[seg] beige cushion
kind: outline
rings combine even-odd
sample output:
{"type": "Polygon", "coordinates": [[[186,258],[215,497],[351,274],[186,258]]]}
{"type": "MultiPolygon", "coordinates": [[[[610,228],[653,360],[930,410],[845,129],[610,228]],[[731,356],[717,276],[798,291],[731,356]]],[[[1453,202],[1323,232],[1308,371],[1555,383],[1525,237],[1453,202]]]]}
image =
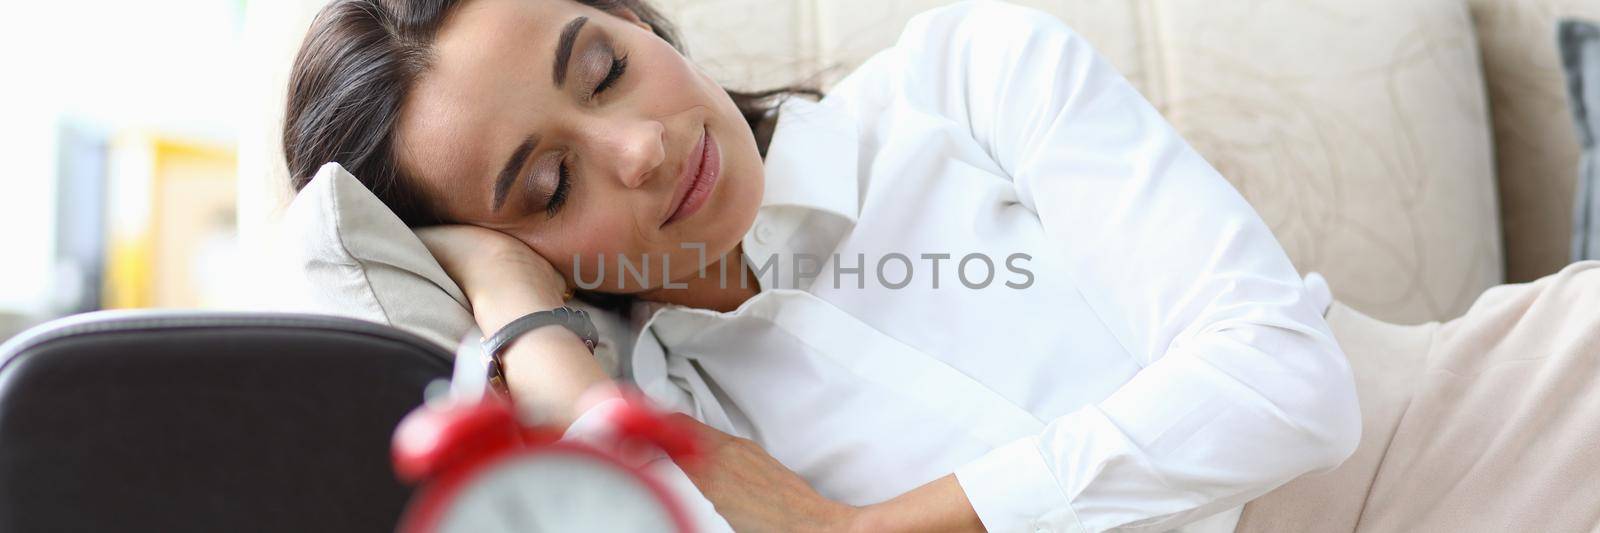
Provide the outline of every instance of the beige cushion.
{"type": "MultiPolygon", "coordinates": [[[[1401,323],[1456,317],[1486,288],[1502,281],[1502,258],[1488,114],[1471,18],[1461,0],[1325,0],[1279,3],[1172,0],[1137,2],[1120,0],[1032,0],[1015,2],[1055,13],[1094,43],[1259,210],[1302,272],[1324,272],[1339,300],[1376,318],[1401,323]]],[[[803,75],[806,64],[840,66],[823,74],[828,82],[892,42],[910,16],[948,0],[862,2],[851,0],[666,0],[660,3],[688,37],[692,53],[715,75],[736,85],[776,85],[803,75]],[[766,19],[793,14],[791,26],[742,25],[738,22],[766,19]],[[739,68],[751,59],[781,58],[758,73],[755,66],[739,68]]]]}
{"type": "Polygon", "coordinates": [[[1564,81],[1555,44],[1555,23],[1561,17],[1574,16],[1600,20],[1600,0],[1470,0],[1472,13],[1479,38],[1493,116],[1495,149],[1505,246],[1507,282],[1529,281],[1554,272],[1568,264],[1579,148],[1565,95],[1564,81]]]}
{"type": "Polygon", "coordinates": [[[808,2],[788,0],[655,0],[650,3],[660,9],[678,28],[684,46],[694,62],[726,87],[738,89],[758,89],[795,83],[818,69],[812,32],[807,31],[810,12],[808,2]]]}
{"type": "Polygon", "coordinates": [[[1500,285],[1485,292],[1463,316],[1444,322],[1399,326],[1377,321],[1337,304],[1328,313],[1328,323],[1349,359],[1361,402],[1363,429],[1357,452],[1335,469],[1304,475],[1246,505],[1237,532],[1372,531],[1594,531],[1600,517],[1593,495],[1600,490],[1600,448],[1593,445],[1600,423],[1600,261],[1580,261],[1530,283],[1500,285]]]}
{"type": "Polygon", "coordinates": [[[1482,291],[1503,281],[1503,266],[1486,102],[1471,23],[1464,6],[1453,0],[1321,0],[1295,3],[1163,2],[1153,16],[1153,43],[1160,43],[1150,87],[1175,125],[1258,208],[1300,269],[1323,272],[1339,301],[1386,322],[1411,323],[1459,317],[1482,291]]]}
{"type": "MultiPolygon", "coordinates": [[[[453,352],[459,341],[470,334],[472,339],[482,336],[469,312],[470,302],[410,229],[353,176],[337,163],[329,163],[300,191],[285,213],[283,228],[292,244],[296,276],[288,282],[302,285],[297,289],[310,297],[293,310],[346,316],[394,326],[431,340],[453,352]]],[[[610,375],[618,376],[618,346],[632,346],[627,325],[618,317],[575,303],[591,312],[603,339],[595,352],[610,375]]]]}

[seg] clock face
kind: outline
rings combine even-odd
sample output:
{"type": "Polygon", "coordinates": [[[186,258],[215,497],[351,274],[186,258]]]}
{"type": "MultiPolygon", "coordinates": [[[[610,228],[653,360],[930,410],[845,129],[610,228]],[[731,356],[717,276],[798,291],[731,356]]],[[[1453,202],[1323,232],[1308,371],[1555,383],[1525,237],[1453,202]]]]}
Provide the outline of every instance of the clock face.
{"type": "Polygon", "coordinates": [[[586,454],[563,450],[545,450],[535,453],[517,454],[488,466],[461,487],[452,500],[445,503],[435,531],[442,533],[513,533],[606,531],[611,532],[655,532],[675,530],[672,516],[665,504],[636,474],[621,467],[586,454]]]}

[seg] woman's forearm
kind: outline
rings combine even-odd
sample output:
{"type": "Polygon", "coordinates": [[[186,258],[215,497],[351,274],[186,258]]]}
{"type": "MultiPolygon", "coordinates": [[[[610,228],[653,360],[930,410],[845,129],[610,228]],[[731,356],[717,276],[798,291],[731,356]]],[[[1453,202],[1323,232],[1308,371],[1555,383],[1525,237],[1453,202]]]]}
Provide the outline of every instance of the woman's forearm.
{"type": "MultiPolygon", "coordinates": [[[[530,313],[562,307],[568,282],[541,256],[511,235],[487,228],[469,225],[442,225],[418,229],[415,234],[467,296],[475,322],[485,336],[492,335],[511,322],[530,313]]],[[[608,376],[578,336],[561,327],[543,327],[524,334],[507,345],[501,355],[502,370],[517,408],[537,422],[567,428],[581,413],[580,396],[595,384],[609,382],[608,376]]]]}
{"type": "Polygon", "coordinates": [[[578,399],[586,391],[597,384],[609,382],[610,378],[577,335],[562,327],[544,327],[521,336],[502,356],[503,368],[512,395],[520,411],[536,416],[540,423],[566,428],[581,414],[583,406],[578,405],[578,399]]]}
{"type": "MultiPolygon", "coordinates": [[[[536,419],[538,423],[566,428],[580,415],[583,407],[577,404],[581,395],[597,384],[611,382],[610,377],[578,336],[564,327],[541,327],[524,334],[509,344],[501,356],[502,369],[517,409],[536,419]]],[[[540,301],[536,298],[508,298],[501,294],[499,298],[485,298],[474,306],[475,317],[482,331],[488,335],[525,314],[560,307],[561,303],[554,301],[540,301]]]]}
{"type": "Polygon", "coordinates": [[[854,531],[891,532],[984,532],[985,528],[965,495],[954,474],[949,474],[890,500],[865,507],[858,514],[854,531]]]}

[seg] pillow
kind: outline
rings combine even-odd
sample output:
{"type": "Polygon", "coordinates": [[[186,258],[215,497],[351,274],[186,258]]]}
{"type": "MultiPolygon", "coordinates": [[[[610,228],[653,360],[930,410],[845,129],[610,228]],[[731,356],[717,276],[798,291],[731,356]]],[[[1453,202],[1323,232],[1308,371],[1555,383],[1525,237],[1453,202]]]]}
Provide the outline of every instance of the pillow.
{"type": "MultiPolygon", "coordinates": [[[[297,283],[306,297],[299,310],[350,317],[385,324],[419,335],[452,351],[468,333],[475,338],[482,336],[470,313],[470,302],[412,231],[358,180],[337,163],[327,163],[297,195],[284,215],[284,228],[298,276],[288,283],[297,283]]],[[[590,313],[602,338],[595,352],[603,367],[613,378],[621,376],[617,353],[629,353],[634,334],[621,316],[577,302],[569,303],[590,313]]]]}
{"type": "Polygon", "coordinates": [[[1582,151],[1576,188],[1576,201],[1572,242],[1572,260],[1600,259],[1600,139],[1600,82],[1600,24],[1574,19],[1564,19],[1559,24],[1558,38],[1574,118],[1582,151]]]}

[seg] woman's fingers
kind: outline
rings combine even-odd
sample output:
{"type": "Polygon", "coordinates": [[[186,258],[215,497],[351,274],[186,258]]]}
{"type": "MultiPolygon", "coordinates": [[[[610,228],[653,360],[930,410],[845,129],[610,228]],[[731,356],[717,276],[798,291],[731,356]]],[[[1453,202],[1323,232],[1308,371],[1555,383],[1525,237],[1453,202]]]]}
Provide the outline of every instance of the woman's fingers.
{"type": "Polygon", "coordinates": [[[467,225],[445,225],[418,229],[414,232],[434,256],[448,271],[455,267],[471,264],[465,260],[475,255],[503,258],[527,259],[526,255],[537,257],[525,244],[506,234],[490,229],[467,225]]]}
{"type": "Polygon", "coordinates": [[[727,434],[685,415],[675,413],[668,418],[697,430],[703,440],[699,455],[687,465],[680,462],[683,471],[735,530],[748,531],[843,531],[857,515],[857,508],[831,501],[821,496],[802,478],[770,455],[752,440],[727,434]]]}
{"type": "Polygon", "coordinates": [[[447,225],[416,229],[415,233],[449,276],[459,285],[476,307],[484,299],[511,300],[509,307],[529,307],[524,300],[535,299],[538,307],[563,304],[561,296],[567,291],[567,281],[551,264],[520,240],[499,231],[471,225],[447,225]]]}

